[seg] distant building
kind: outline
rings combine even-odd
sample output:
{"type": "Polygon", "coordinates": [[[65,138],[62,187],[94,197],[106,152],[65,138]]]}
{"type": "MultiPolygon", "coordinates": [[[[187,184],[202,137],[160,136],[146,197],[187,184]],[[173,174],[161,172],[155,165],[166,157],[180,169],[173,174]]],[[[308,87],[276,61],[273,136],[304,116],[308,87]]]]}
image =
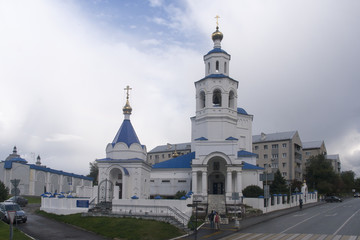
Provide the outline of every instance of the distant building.
{"type": "Polygon", "coordinates": [[[335,172],[336,173],[340,173],[341,171],[341,165],[340,158],[339,154],[336,154],[332,155],[326,155],[326,159],[330,160],[332,165],[335,172]]]}
{"type": "Polygon", "coordinates": [[[253,153],[257,154],[256,162],[257,166],[265,168],[267,172],[275,172],[279,170],[283,177],[289,182],[295,180],[302,181],[303,174],[302,171],[303,166],[302,149],[302,144],[301,140],[297,131],[292,131],[288,132],[284,132],[274,133],[269,134],[261,133],[261,135],[254,135],[252,139],[253,147],[253,153]]]}
{"type": "Polygon", "coordinates": [[[314,157],[318,155],[326,155],[327,153],[327,152],[324,141],[310,141],[306,142],[303,142],[303,162],[304,160],[303,168],[303,172],[305,175],[306,169],[310,161],[311,157],[314,157]]]}
{"type": "Polygon", "coordinates": [[[172,144],[162,145],[158,146],[153,149],[147,153],[147,162],[152,165],[177,157],[183,155],[187,154],[191,152],[191,143],[189,142],[187,143],[172,144]]]}
{"type": "Polygon", "coordinates": [[[5,160],[0,162],[0,179],[10,190],[10,194],[15,194],[11,180],[17,179],[21,180],[18,187],[19,190],[18,195],[33,195],[38,196],[45,192],[57,193],[64,192],[76,192],[77,187],[92,187],[92,178],[49,168],[45,166],[41,165],[40,157],[38,156],[36,164],[30,164],[18,154],[17,153],[17,149],[15,146],[12,152],[5,160]]]}

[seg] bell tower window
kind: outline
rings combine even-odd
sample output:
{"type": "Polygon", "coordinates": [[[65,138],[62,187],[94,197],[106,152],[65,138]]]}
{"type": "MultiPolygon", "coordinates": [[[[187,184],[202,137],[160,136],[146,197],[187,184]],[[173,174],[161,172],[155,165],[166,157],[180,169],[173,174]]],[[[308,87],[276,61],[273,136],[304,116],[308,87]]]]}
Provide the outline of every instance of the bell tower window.
{"type": "Polygon", "coordinates": [[[221,106],[221,91],[219,89],[215,89],[217,90],[214,90],[213,95],[213,106],[221,106]]]}
{"type": "Polygon", "coordinates": [[[219,61],[216,61],[216,72],[219,72],[219,61]]]}
{"type": "Polygon", "coordinates": [[[210,62],[208,62],[208,73],[210,73],[210,62]]]}
{"type": "Polygon", "coordinates": [[[227,71],[227,64],[228,63],[224,62],[224,73],[228,72],[227,71]]]}
{"type": "Polygon", "coordinates": [[[200,93],[200,108],[205,108],[205,93],[206,92],[202,91],[200,93]]]}
{"type": "Polygon", "coordinates": [[[234,108],[235,106],[235,95],[233,91],[230,91],[229,94],[229,106],[227,107],[231,108],[234,108]]]}

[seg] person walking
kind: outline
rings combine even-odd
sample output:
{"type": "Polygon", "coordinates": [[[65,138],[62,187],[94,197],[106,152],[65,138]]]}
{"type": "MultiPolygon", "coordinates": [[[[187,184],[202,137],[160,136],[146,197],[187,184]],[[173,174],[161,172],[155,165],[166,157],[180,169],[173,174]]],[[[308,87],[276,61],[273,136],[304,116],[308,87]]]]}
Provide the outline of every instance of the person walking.
{"type": "Polygon", "coordinates": [[[214,210],[212,210],[208,217],[209,218],[210,226],[211,229],[214,229],[214,217],[215,213],[214,215],[214,210]]]}
{"type": "Polygon", "coordinates": [[[302,210],[303,204],[303,200],[301,199],[299,199],[299,204],[300,210],[302,210]]]}
{"type": "Polygon", "coordinates": [[[221,219],[219,214],[218,213],[217,211],[214,218],[215,226],[215,228],[218,230],[220,230],[220,223],[221,219]]]}

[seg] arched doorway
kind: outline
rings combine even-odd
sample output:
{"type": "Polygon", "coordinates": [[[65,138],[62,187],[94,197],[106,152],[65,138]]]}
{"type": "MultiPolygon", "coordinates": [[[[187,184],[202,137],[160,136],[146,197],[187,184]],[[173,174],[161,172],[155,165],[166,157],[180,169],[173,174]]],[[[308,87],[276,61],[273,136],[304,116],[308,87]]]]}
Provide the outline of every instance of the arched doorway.
{"type": "Polygon", "coordinates": [[[222,158],[218,156],[211,158],[208,163],[208,188],[209,194],[220,195],[226,194],[225,193],[225,186],[226,182],[225,181],[226,165],[226,161],[222,158]]]}
{"type": "Polygon", "coordinates": [[[123,176],[122,171],[118,168],[113,168],[112,170],[111,168],[110,174],[109,174],[111,182],[115,184],[114,185],[119,187],[119,189],[118,193],[114,193],[114,194],[118,194],[118,198],[121,199],[122,199],[123,191],[123,176]]]}

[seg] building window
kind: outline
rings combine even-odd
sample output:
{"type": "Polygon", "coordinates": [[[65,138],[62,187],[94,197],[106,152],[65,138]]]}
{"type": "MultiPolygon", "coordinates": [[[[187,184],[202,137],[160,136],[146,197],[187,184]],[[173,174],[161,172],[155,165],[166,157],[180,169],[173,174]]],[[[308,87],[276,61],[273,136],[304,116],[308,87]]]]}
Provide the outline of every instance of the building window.
{"type": "Polygon", "coordinates": [[[286,148],[287,146],[286,142],[285,144],[284,142],[282,145],[283,148],[286,148]]]}
{"type": "Polygon", "coordinates": [[[267,164],[264,164],[264,168],[268,167],[267,166],[267,164]]]}
{"type": "Polygon", "coordinates": [[[287,157],[287,153],[282,153],[282,157],[285,158],[287,157]]]}
{"type": "Polygon", "coordinates": [[[235,95],[233,91],[230,91],[229,94],[229,98],[228,107],[230,108],[234,108],[235,106],[235,95]]]}
{"type": "Polygon", "coordinates": [[[155,160],[159,160],[159,155],[155,155],[155,160]]]}
{"type": "Polygon", "coordinates": [[[178,183],[186,183],[188,181],[184,180],[178,180],[178,183]]]}
{"type": "Polygon", "coordinates": [[[210,62],[208,62],[208,73],[210,73],[210,62]]]}
{"type": "Polygon", "coordinates": [[[277,159],[278,158],[278,154],[272,154],[272,159],[277,159]]]}
{"type": "Polygon", "coordinates": [[[206,104],[205,100],[206,98],[205,97],[205,93],[206,92],[202,91],[200,93],[200,108],[205,108],[205,102],[206,104]]]}
{"type": "Polygon", "coordinates": [[[286,166],[286,163],[282,163],[283,168],[287,167],[286,166]]]}
{"type": "Polygon", "coordinates": [[[264,159],[267,159],[268,157],[268,155],[266,154],[264,154],[264,159]]]}
{"type": "Polygon", "coordinates": [[[258,150],[258,146],[255,146],[254,149],[257,150],[258,150]]]}
{"type": "Polygon", "coordinates": [[[170,183],[170,180],[162,180],[162,183],[170,183]]]}
{"type": "Polygon", "coordinates": [[[264,145],[264,149],[268,149],[268,145],[264,145]]]}
{"type": "Polygon", "coordinates": [[[171,158],[171,154],[168,154],[168,158],[171,158]]]}
{"type": "Polygon", "coordinates": [[[216,72],[219,72],[219,61],[216,61],[216,72]]]}
{"type": "Polygon", "coordinates": [[[278,148],[278,144],[273,144],[272,147],[272,149],[277,149],[278,148]]]}
{"type": "Polygon", "coordinates": [[[151,181],[150,179],[150,182],[154,182],[153,178],[151,181]]]}
{"type": "Polygon", "coordinates": [[[150,154],[149,159],[152,160],[152,155],[151,156],[150,154]]]}
{"type": "Polygon", "coordinates": [[[277,163],[273,163],[271,164],[272,168],[278,168],[278,164],[277,163]]]}
{"type": "Polygon", "coordinates": [[[227,71],[227,62],[224,62],[224,73],[228,72],[227,71]]]}
{"type": "Polygon", "coordinates": [[[221,91],[219,89],[215,89],[217,90],[214,90],[213,95],[213,105],[216,106],[221,106],[221,91]]]}
{"type": "Polygon", "coordinates": [[[282,172],[282,176],[285,177],[287,176],[287,172],[282,172]]]}
{"type": "Polygon", "coordinates": [[[163,160],[165,156],[163,153],[162,156],[163,160]]]}
{"type": "Polygon", "coordinates": [[[308,156],[312,154],[310,152],[306,152],[306,156],[308,156]]]}

